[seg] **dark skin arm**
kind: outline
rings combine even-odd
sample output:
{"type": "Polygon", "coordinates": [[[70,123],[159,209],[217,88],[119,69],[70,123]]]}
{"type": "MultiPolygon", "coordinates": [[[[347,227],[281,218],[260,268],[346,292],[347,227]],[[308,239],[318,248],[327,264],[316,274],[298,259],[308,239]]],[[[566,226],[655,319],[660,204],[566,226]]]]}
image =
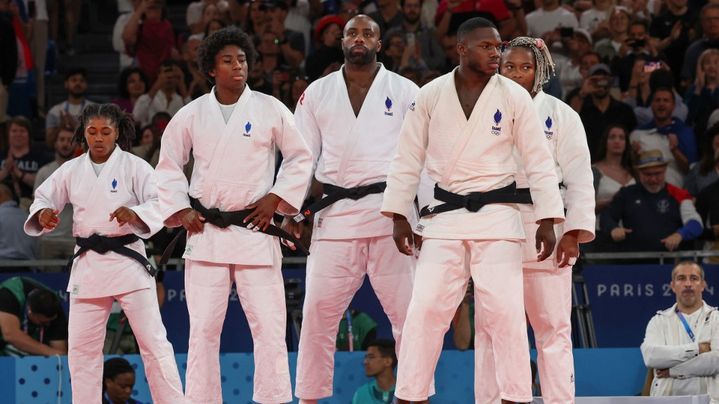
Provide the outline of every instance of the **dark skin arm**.
{"type": "Polygon", "coordinates": [[[281,200],[280,197],[272,193],[269,193],[247,207],[247,209],[254,209],[254,211],[243,220],[243,223],[248,223],[247,228],[255,230],[266,230],[271,223],[274,214],[281,200]]]}
{"type": "Polygon", "coordinates": [[[398,249],[402,253],[410,256],[414,254],[413,248],[416,247],[417,252],[421,249],[422,241],[422,237],[414,233],[413,232],[410,224],[404,216],[395,213],[393,219],[394,226],[393,231],[393,238],[398,249]]]}
{"type": "Polygon", "coordinates": [[[149,228],[147,225],[134,211],[127,207],[122,206],[111,213],[109,219],[110,221],[115,220],[121,225],[130,224],[141,229],[145,232],[149,232],[149,228]]]}
{"type": "Polygon", "coordinates": [[[556,244],[556,237],[553,226],[553,219],[540,219],[539,227],[536,232],[536,240],[535,247],[538,253],[537,258],[538,261],[542,261],[549,257],[554,249],[556,244]]]}

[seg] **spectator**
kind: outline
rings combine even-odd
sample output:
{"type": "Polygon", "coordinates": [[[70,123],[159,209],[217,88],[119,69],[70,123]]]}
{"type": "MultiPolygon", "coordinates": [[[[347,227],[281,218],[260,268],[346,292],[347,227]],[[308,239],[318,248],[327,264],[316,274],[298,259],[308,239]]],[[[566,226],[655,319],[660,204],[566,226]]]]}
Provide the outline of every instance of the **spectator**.
{"type": "MultiPolygon", "coordinates": [[[[708,250],[719,251],[719,181],[715,181],[703,189],[696,198],[696,202],[697,210],[701,217],[704,225],[704,232],[701,236],[705,243],[703,249],[708,250]]],[[[713,264],[719,264],[719,260],[715,257],[709,257],[706,262],[713,264]]]]}
{"type": "Polygon", "coordinates": [[[287,105],[290,110],[294,112],[294,110],[302,95],[308,86],[309,84],[309,79],[306,77],[295,77],[295,78],[291,85],[290,90],[290,95],[287,105]]]}
{"type": "Polygon", "coordinates": [[[598,146],[597,160],[592,169],[594,176],[595,195],[596,201],[595,208],[597,215],[595,234],[595,240],[590,243],[590,249],[597,251],[611,251],[613,244],[609,236],[601,231],[600,219],[601,213],[611,202],[618,191],[623,187],[635,184],[635,180],[632,173],[631,160],[631,150],[629,146],[627,130],[621,125],[614,124],[607,127],[598,146]]]}
{"type": "Polygon", "coordinates": [[[177,58],[174,33],[171,23],[164,16],[163,4],[161,0],[143,0],[129,18],[122,35],[124,42],[129,54],[134,56],[138,66],[153,84],[156,80],[162,63],[172,57],[177,58]]]}
{"type": "Polygon", "coordinates": [[[0,152],[0,181],[10,187],[20,200],[22,207],[30,206],[26,203],[32,199],[32,190],[38,170],[49,161],[45,152],[31,146],[31,123],[26,117],[15,117],[10,120],[7,127],[9,147],[7,151],[0,152]]]}
{"type": "Polygon", "coordinates": [[[135,381],[135,370],[125,358],[118,357],[105,360],[103,368],[103,390],[102,404],[139,404],[139,402],[131,398],[135,381]]]}
{"type": "Polygon", "coordinates": [[[286,0],[264,0],[263,5],[266,9],[267,15],[269,22],[268,31],[274,34],[274,41],[278,46],[283,59],[292,68],[299,68],[305,57],[304,37],[301,33],[287,29],[285,26],[285,20],[288,14],[289,7],[286,0]]]}
{"type": "Polygon", "coordinates": [[[147,79],[142,71],[136,67],[129,67],[122,70],[118,82],[118,91],[119,97],[112,102],[119,106],[126,113],[132,114],[134,107],[141,96],[146,93],[148,87],[149,87],[147,79]]]}
{"type": "Polygon", "coordinates": [[[140,96],[137,100],[133,109],[133,114],[135,121],[139,122],[142,126],[149,124],[152,117],[159,112],[167,112],[172,116],[189,101],[182,71],[176,61],[167,60],[162,64],[160,73],[155,82],[148,92],[140,96]]]}
{"type": "Polygon", "coordinates": [[[628,38],[628,32],[632,17],[630,12],[626,7],[618,6],[613,9],[610,15],[608,24],[608,28],[610,36],[600,40],[594,45],[594,49],[601,57],[605,63],[611,65],[618,56],[626,46],[626,42],[628,38]]]}
{"type": "Polygon", "coordinates": [[[441,38],[450,33],[456,33],[460,24],[469,19],[475,17],[482,17],[487,19],[494,23],[498,28],[501,38],[509,39],[514,35],[518,25],[526,25],[523,20],[520,24],[515,20],[524,18],[524,13],[510,12],[509,7],[518,7],[519,2],[515,0],[485,0],[481,1],[471,0],[442,0],[438,3],[435,19],[437,23],[437,34],[441,38]]]}
{"type": "Polygon", "coordinates": [[[64,0],[63,2],[65,19],[64,23],[65,33],[65,53],[68,55],[74,55],[75,51],[74,46],[76,45],[75,38],[77,34],[79,23],[81,18],[82,4],[82,0],[64,0]]]}
{"type": "MultiPolygon", "coordinates": [[[[38,254],[40,259],[66,259],[74,254],[75,240],[72,233],[73,225],[72,217],[73,213],[72,205],[68,204],[61,211],[58,215],[59,219],[58,225],[53,232],[49,233],[38,239],[38,254]]],[[[35,190],[54,172],[64,163],[73,158],[74,150],[73,135],[74,137],[74,128],[63,127],[57,133],[56,138],[52,140],[55,153],[55,159],[47,164],[43,165],[36,174],[33,190],[35,190]]],[[[53,270],[62,270],[64,267],[58,267],[53,270]]]]}
{"type": "Polygon", "coordinates": [[[421,24],[421,0],[402,0],[402,11],[404,15],[404,20],[400,27],[394,28],[385,34],[388,39],[393,32],[400,32],[404,37],[408,45],[407,48],[412,54],[411,56],[425,66],[429,69],[439,69],[444,65],[445,56],[434,29],[421,24]]]}
{"type": "Polygon", "coordinates": [[[562,6],[560,0],[543,0],[540,7],[526,15],[526,19],[528,36],[542,38],[549,44],[560,40],[559,28],[570,28],[575,29],[579,27],[578,21],[574,13],[562,6]]]}
{"type": "MultiPolygon", "coordinates": [[[[25,0],[21,2],[26,9],[27,22],[29,26],[30,30],[29,38],[32,58],[35,84],[36,105],[38,114],[43,117],[45,116],[45,75],[46,59],[48,44],[48,26],[49,18],[46,3],[46,1],[35,1],[25,0]],[[33,4],[32,8],[29,4],[33,4]]],[[[66,14],[72,11],[67,10],[66,14]]]]}
{"type": "Polygon", "coordinates": [[[186,13],[186,20],[187,26],[193,34],[194,33],[203,32],[204,28],[203,23],[203,18],[208,5],[212,5],[216,8],[218,16],[222,16],[229,11],[229,5],[227,0],[202,0],[192,2],[188,5],[186,13]],[[202,25],[202,29],[198,28],[202,25]]]}
{"type": "MultiPolygon", "coordinates": [[[[674,88],[674,82],[672,73],[667,69],[667,65],[663,62],[654,62],[642,55],[638,55],[635,61],[632,81],[636,78],[637,87],[633,89],[631,80],[629,89],[625,94],[624,102],[633,107],[634,113],[637,120],[637,126],[644,126],[650,124],[654,118],[651,105],[651,97],[655,90],[662,88],[674,88]]],[[[689,113],[689,109],[677,91],[673,90],[675,102],[675,106],[672,116],[685,121],[689,113]]]]}
{"type": "Polygon", "coordinates": [[[153,168],[156,166],[159,160],[159,152],[162,135],[167,124],[171,120],[171,115],[166,112],[159,112],[154,115],[150,124],[142,128],[141,132],[140,145],[132,148],[132,153],[148,162],[153,168]]]}
{"type": "Polygon", "coordinates": [[[202,15],[201,19],[196,23],[190,26],[189,26],[191,34],[204,34],[209,24],[214,20],[221,20],[222,16],[218,7],[215,2],[203,2],[202,15]]]}
{"type": "MultiPolygon", "coordinates": [[[[312,25],[310,22],[310,2],[307,0],[284,0],[288,3],[289,7],[284,23],[285,28],[292,31],[300,33],[303,35],[304,43],[303,49],[305,49],[307,55],[311,47],[311,41],[312,25]]],[[[343,19],[343,21],[347,21],[348,19],[343,19]]]]}
{"type": "Polygon", "coordinates": [[[593,167],[593,171],[595,176],[596,208],[598,214],[607,207],[611,202],[616,193],[623,187],[630,185],[635,184],[635,180],[632,174],[631,159],[631,153],[628,141],[627,131],[623,126],[616,124],[612,124],[607,127],[598,146],[597,156],[597,160],[593,167]]]}
{"type": "Polygon", "coordinates": [[[602,213],[600,221],[601,230],[606,234],[610,234],[611,238],[623,251],[674,251],[684,242],[683,247],[688,247],[688,241],[694,240],[702,234],[701,218],[695,208],[691,196],[687,191],[667,183],[665,179],[667,163],[660,150],[641,151],[635,168],[638,172],[639,183],[622,188],[615,196],[609,206],[602,213]]]}
{"type": "Polygon", "coordinates": [[[688,0],[667,0],[663,2],[665,6],[660,14],[654,17],[651,22],[649,33],[651,37],[658,40],[657,49],[665,55],[665,59],[671,68],[676,82],[680,83],[680,76],[684,57],[687,49],[695,35],[695,30],[698,20],[698,14],[695,10],[691,10],[688,6],[688,0]]]}
{"type": "Polygon", "coordinates": [[[705,188],[719,179],[719,125],[714,124],[706,133],[706,145],[702,148],[703,152],[700,161],[692,166],[684,182],[685,187],[692,195],[697,196],[705,188]]]}
{"type": "Polygon", "coordinates": [[[719,48],[719,4],[715,3],[709,3],[702,8],[700,14],[701,30],[703,33],[703,37],[693,42],[687,49],[683,59],[683,64],[681,74],[683,88],[686,88],[695,78],[697,62],[700,56],[706,49],[715,48],[719,48]]]}
{"type": "Polygon", "coordinates": [[[0,260],[26,260],[35,259],[35,244],[33,240],[25,235],[22,229],[22,225],[27,217],[27,213],[18,207],[17,203],[13,198],[13,194],[11,190],[7,185],[0,183],[0,260]]]}
{"type": "Polygon", "coordinates": [[[200,71],[198,63],[197,52],[202,41],[201,39],[195,36],[190,36],[187,41],[183,44],[182,51],[182,59],[183,57],[182,69],[188,96],[193,100],[210,91],[210,87],[207,81],[200,71]]]}
{"type": "Polygon", "coordinates": [[[227,26],[227,25],[223,20],[217,19],[212,19],[206,24],[205,29],[203,33],[203,38],[208,36],[213,33],[227,26]]]}
{"type": "Polygon", "coordinates": [[[400,28],[404,19],[401,9],[400,2],[399,0],[377,0],[377,4],[378,10],[369,14],[369,17],[373,19],[379,26],[381,33],[388,33],[389,30],[393,28],[400,28]]]}
{"type": "Polygon", "coordinates": [[[7,114],[9,87],[14,81],[17,69],[18,59],[18,48],[15,33],[12,24],[12,17],[9,12],[9,0],[0,0],[0,124],[4,123],[7,119],[7,114]]]}
{"type": "Polygon", "coordinates": [[[614,124],[619,124],[631,131],[636,125],[636,119],[631,107],[615,99],[609,92],[612,77],[608,66],[598,63],[590,68],[577,97],[571,101],[572,107],[579,112],[581,118],[587,134],[588,143],[592,157],[592,161],[596,161],[596,155],[599,139],[609,125],[614,124]]]}
{"type": "Polygon", "coordinates": [[[119,54],[119,66],[121,70],[131,66],[134,61],[134,57],[130,55],[123,39],[123,33],[126,26],[135,9],[139,7],[143,0],[132,0],[131,5],[131,9],[120,14],[117,19],[113,28],[112,41],[114,50],[119,54]]]}
{"type": "Polygon", "coordinates": [[[7,114],[11,116],[21,115],[26,116],[32,116],[31,97],[32,90],[31,83],[31,75],[33,62],[30,44],[28,38],[30,32],[30,28],[25,22],[23,17],[19,9],[19,4],[15,1],[10,1],[9,10],[17,44],[17,60],[15,78],[9,90],[9,98],[14,101],[8,104],[7,114]]]}
{"type": "Polygon", "coordinates": [[[370,382],[360,387],[355,393],[352,400],[352,404],[388,404],[394,402],[394,394],[396,379],[394,373],[397,363],[397,358],[395,352],[395,342],[388,340],[377,340],[369,344],[364,360],[365,373],[367,377],[373,378],[370,382]]]}
{"type": "Polygon", "coordinates": [[[687,119],[687,124],[693,126],[696,133],[703,134],[707,126],[707,122],[712,112],[719,107],[719,49],[712,48],[704,51],[700,56],[697,65],[696,75],[693,84],[689,86],[684,99],[689,108],[689,115],[687,119]]]}
{"type": "Polygon", "coordinates": [[[556,65],[557,76],[559,77],[563,95],[565,96],[575,89],[581,87],[583,79],[580,69],[580,62],[583,56],[592,51],[592,39],[590,34],[584,29],[578,28],[573,31],[572,35],[562,37],[561,40],[563,46],[568,52],[567,56],[559,54],[553,55],[556,65]]]}
{"type": "Polygon", "coordinates": [[[592,0],[592,7],[589,9],[582,12],[579,22],[579,27],[586,30],[592,35],[599,29],[605,26],[604,22],[608,19],[611,11],[615,4],[615,0],[592,0]]]}
{"type": "Polygon", "coordinates": [[[447,73],[453,70],[459,63],[459,55],[456,48],[457,42],[456,34],[452,34],[441,38],[442,47],[446,56],[445,64],[442,70],[443,73],[447,73]]]}
{"type": "Polygon", "coordinates": [[[328,15],[323,17],[317,22],[315,32],[316,46],[314,52],[310,53],[306,61],[305,69],[311,82],[332,72],[337,70],[342,64],[344,60],[344,55],[341,48],[342,29],[344,26],[344,20],[336,15],[328,15]]]}
{"type": "Polygon", "coordinates": [[[85,69],[81,68],[71,69],[65,74],[64,87],[68,94],[67,100],[55,105],[48,111],[46,119],[46,139],[55,137],[53,132],[58,131],[63,122],[69,122],[73,127],[77,125],[77,120],[86,106],[94,103],[84,97],[87,90],[87,73],[85,69]]]}
{"type": "MultiPolygon", "coordinates": [[[[247,83],[251,89],[268,95],[272,95],[273,89],[272,84],[267,77],[264,70],[264,62],[261,54],[256,56],[256,59],[249,71],[247,83]]],[[[339,65],[337,65],[337,69],[339,69],[339,65]]]]}
{"type": "Polygon", "coordinates": [[[251,36],[255,37],[267,31],[269,27],[270,20],[265,5],[259,1],[252,1],[249,6],[249,10],[247,14],[247,18],[243,26],[243,30],[251,36]]]}
{"type": "Polygon", "coordinates": [[[46,286],[32,279],[24,277],[12,277],[0,283],[0,353],[13,356],[36,355],[67,355],[68,324],[66,316],[62,308],[57,293],[46,286]]]}
{"type": "Polygon", "coordinates": [[[368,350],[371,342],[376,338],[377,323],[366,313],[352,309],[345,310],[345,315],[340,322],[336,342],[336,347],[338,351],[345,351],[368,350]],[[348,327],[348,319],[352,321],[349,324],[352,327],[348,327]]]}
{"type": "Polygon", "coordinates": [[[676,296],[676,302],[672,307],[658,312],[650,321],[647,327],[644,341],[641,345],[642,356],[647,367],[654,369],[654,378],[651,388],[650,396],[688,396],[709,394],[712,402],[718,399],[714,376],[719,373],[719,354],[715,345],[719,313],[715,308],[708,305],[703,301],[702,295],[706,285],[703,268],[695,262],[685,261],[676,265],[672,271],[671,288],[676,296]]]}
{"type": "Polygon", "coordinates": [[[641,20],[635,20],[630,24],[628,36],[623,47],[619,51],[618,58],[615,59],[612,65],[612,69],[619,80],[619,86],[622,91],[627,91],[636,59],[641,58],[648,62],[658,62],[657,52],[650,37],[647,35],[647,23],[641,20]]]}
{"type": "Polygon", "coordinates": [[[689,165],[698,160],[696,141],[693,130],[677,118],[671,117],[675,107],[675,97],[672,88],[660,88],[653,91],[651,106],[653,114],[653,120],[648,124],[637,129],[630,134],[630,142],[634,153],[638,154],[646,150],[656,149],[662,152],[664,161],[668,162],[667,175],[667,181],[678,187],[682,187],[684,182],[684,176],[689,170],[689,165]]]}
{"type": "Polygon", "coordinates": [[[409,60],[409,56],[406,51],[407,45],[404,35],[396,30],[385,35],[382,52],[379,59],[385,66],[389,70],[398,73],[402,67],[408,66],[409,60]]]}

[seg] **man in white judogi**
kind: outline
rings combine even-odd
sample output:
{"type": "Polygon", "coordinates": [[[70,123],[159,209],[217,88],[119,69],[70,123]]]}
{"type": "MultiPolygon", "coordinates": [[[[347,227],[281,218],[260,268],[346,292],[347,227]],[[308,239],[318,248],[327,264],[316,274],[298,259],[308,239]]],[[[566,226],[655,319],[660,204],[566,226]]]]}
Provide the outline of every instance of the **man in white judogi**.
{"type": "Polygon", "coordinates": [[[297,214],[310,179],[311,153],[296,128],[290,111],[276,99],[253,91],[246,86],[247,72],[254,59],[254,49],[248,36],[234,27],[215,32],[204,40],[199,52],[202,71],[215,83],[212,91],[187,105],[174,116],[164,132],[157,171],[161,213],[168,227],[184,226],[188,233],[185,253],[185,284],[190,323],[190,335],[186,381],[186,398],[193,403],[222,403],[219,361],[220,334],[225,317],[231,285],[234,281],[253,336],[255,365],[253,401],[264,403],[289,402],[292,398],[285,337],[286,311],[280,247],[277,239],[261,232],[270,228],[273,213],[297,214]],[[195,160],[189,185],[182,170],[191,154],[195,160]],[[276,148],[282,153],[283,160],[276,181],[274,175],[276,148]],[[216,219],[239,214],[248,215],[238,222],[226,223],[216,219]]]}
{"type": "MultiPolygon", "coordinates": [[[[324,184],[324,194],[331,198],[350,189],[359,194],[338,201],[314,214],[314,227],[307,265],[307,278],[298,359],[296,396],[308,403],[332,395],[335,340],[339,323],[353,296],[367,274],[392,325],[394,336],[398,344],[411,293],[414,263],[412,259],[397,252],[392,237],[392,221],[380,214],[381,196],[390,162],[396,151],[402,120],[418,89],[414,83],[386,69],[375,60],[381,45],[379,27],[368,16],[360,15],[350,20],[345,27],[342,45],[346,62],[341,69],[311,84],[300,99],[295,112],[297,124],[311,149],[316,163],[315,179],[324,184]]],[[[287,229],[299,236],[299,225],[286,222],[287,229]]]]}
{"type": "MultiPolygon", "coordinates": [[[[519,205],[527,238],[523,245],[523,269],[525,310],[533,330],[538,352],[538,365],[544,402],[549,404],[574,403],[574,372],[571,337],[571,296],[572,268],[579,253],[578,244],[591,241],[594,237],[595,219],[594,208],[595,202],[589,150],[581,120],[577,113],[566,104],[542,91],[542,85],[548,81],[554,66],[548,48],[541,39],[519,37],[510,41],[502,56],[501,74],[523,86],[531,95],[543,125],[544,135],[555,162],[555,169],[563,191],[566,221],[555,226],[555,233],[561,236],[556,253],[539,263],[534,250],[535,213],[532,205],[519,205]]],[[[480,396],[480,403],[499,400],[497,384],[492,382],[494,374],[494,359],[488,334],[477,334],[475,348],[481,361],[474,388],[480,396]]],[[[520,157],[516,156],[520,172],[517,180],[518,186],[526,188],[527,183],[520,157]]]]}
{"type": "Polygon", "coordinates": [[[525,165],[538,224],[537,247],[543,247],[539,259],[545,259],[554,248],[555,239],[552,225],[563,220],[562,205],[552,158],[541,132],[540,124],[530,97],[525,90],[510,80],[498,75],[500,36],[493,24],[481,18],[473,18],[462,24],[458,32],[459,68],[422,87],[402,126],[398,154],[392,162],[382,207],[383,213],[394,218],[396,244],[401,251],[411,255],[413,234],[406,217],[410,215],[422,168],[436,184],[433,203],[423,209],[417,230],[423,237],[412,297],[404,328],[395,396],[402,402],[426,400],[430,392],[430,383],[441,349],[443,336],[457,307],[464,296],[470,274],[474,280],[478,331],[489,334],[495,357],[496,376],[501,398],[506,401],[531,402],[530,364],[522,294],[521,241],[525,238],[517,202],[521,201],[514,188],[514,179],[517,169],[512,153],[516,147],[525,165]]]}

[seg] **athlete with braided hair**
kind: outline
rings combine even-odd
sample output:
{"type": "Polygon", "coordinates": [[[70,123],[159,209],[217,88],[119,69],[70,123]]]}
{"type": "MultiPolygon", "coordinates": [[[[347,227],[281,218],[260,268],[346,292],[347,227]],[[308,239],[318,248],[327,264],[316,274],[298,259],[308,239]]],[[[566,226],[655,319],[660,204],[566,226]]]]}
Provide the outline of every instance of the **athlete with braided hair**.
{"type": "Polygon", "coordinates": [[[107,322],[114,300],[118,301],[128,319],[139,344],[153,403],[185,403],[172,345],[168,342],[159,309],[154,278],[155,268],[147,261],[143,238],[149,238],[163,226],[158,207],[157,185],[152,167],[142,159],[126,151],[135,133],[133,120],[113,104],[93,104],[85,107],[75,136],[88,152],[61,166],[37,188],[24,231],[31,236],[40,236],[55,229],[60,219],[58,215],[67,203],[73,206],[73,233],[78,244],[67,268],[71,269],[68,287],[70,302],[68,329],[68,359],[72,384],[72,400],[76,403],[96,403],[103,393],[103,349],[107,322]]]}
{"type": "MultiPolygon", "coordinates": [[[[555,231],[561,238],[553,255],[542,263],[538,261],[534,250],[535,214],[533,205],[519,205],[527,238],[523,243],[524,304],[527,315],[534,332],[538,355],[538,364],[544,402],[550,404],[574,402],[574,382],[571,334],[571,292],[572,268],[579,254],[579,244],[591,241],[594,237],[595,221],[593,180],[585,132],[578,114],[566,104],[542,91],[542,87],[554,72],[554,65],[547,46],[541,39],[517,37],[504,46],[499,73],[524,87],[531,95],[541,120],[547,144],[553,156],[566,212],[564,223],[555,225],[555,231]]],[[[484,381],[480,389],[474,386],[483,403],[497,400],[499,391],[494,382],[494,360],[489,336],[478,332],[475,347],[482,374],[478,379],[484,381]]],[[[518,169],[517,188],[527,188],[527,182],[521,162],[517,157],[518,169]]]]}

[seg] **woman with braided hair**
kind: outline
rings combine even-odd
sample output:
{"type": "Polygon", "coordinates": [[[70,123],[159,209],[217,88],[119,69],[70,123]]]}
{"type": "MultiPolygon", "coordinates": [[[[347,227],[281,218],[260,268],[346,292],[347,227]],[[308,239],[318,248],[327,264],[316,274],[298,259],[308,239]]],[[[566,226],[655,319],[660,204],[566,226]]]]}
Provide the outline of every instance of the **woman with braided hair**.
{"type": "MultiPolygon", "coordinates": [[[[518,37],[506,44],[503,50],[499,73],[524,87],[531,95],[541,120],[547,145],[553,157],[566,211],[564,223],[555,225],[555,233],[562,236],[553,255],[545,261],[539,262],[536,257],[534,236],[536,229],[533,205],[519,205],[527,238],[523,243],[524,304],[527,315],[534,332],[538,355],[538,364],[544,402],[550,404],[574,402],[574,383],[571,335],[571,292],[572,268],[579,254],[579,244],[593,240],[595,227],[593,178],[585,132],[578,114],[562,101],[543,92],[542,87],[554,72],[554,65],[547,46],[542,40],[528,37],[518,37]]],[[[485,335],[478,334],[476,345],[478,360],[482,362],[481,368],[490,370],[493,362],[491,343],[485,335]]],[[[521,162],[517,159],[518,167],[517,188],[527,188],[527,183],[521,162]]],[[[490,385],[482,385],[482,394],[489,399],[497,390],[490,385]]],[[[483,377],[483,382],[492,381],[495,377],[483,377]]]]}
{"type": "Polygon", "coordinates": [[[128,152],[135,130],[132,119],[113,104],[91,104],[84,109],[75,137],[87,152],[59,167],[35,192],[35,196],[24,231],[31,236],[40,236],[53,230],[59,223],[58,214],[68,202],[73,208],[73,231],[77,246],[68,266],[71,270],[69,283],[70,305],[68,332],[68,360],[72,381],[72,397],[75,404],[96,402],[103,392],[103,347],[107,322],[114,300],[118,301],[129,321],[139,345],[154,403],[184,403],[184,397],[172,346],[167,340],[157,301],[153,266],[148,262],[142,238],[148,238],[163,227],[159,213],[156,181],[152,167],[146,162],[128,152]]]}

